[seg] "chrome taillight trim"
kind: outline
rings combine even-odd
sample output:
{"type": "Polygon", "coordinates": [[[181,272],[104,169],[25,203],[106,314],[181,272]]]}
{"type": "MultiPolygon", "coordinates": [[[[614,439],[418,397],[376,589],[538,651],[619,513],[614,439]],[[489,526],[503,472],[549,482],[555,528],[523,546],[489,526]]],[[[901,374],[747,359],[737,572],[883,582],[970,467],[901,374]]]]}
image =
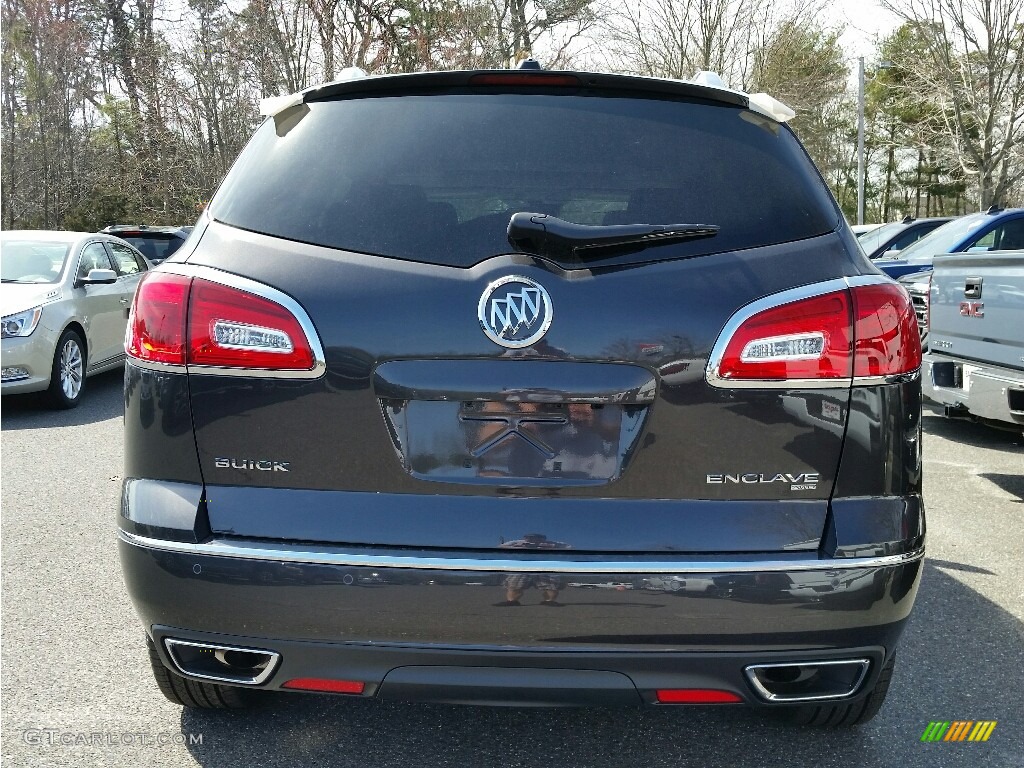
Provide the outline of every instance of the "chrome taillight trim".
{"type": "Polygon", "coordinates": [[[427,570],[489,572],[532,572],[582,574],[681,574],[840,571],[899,566],[918,561],[924,557],[924,548],[902,554],[829,559],[809,558],[746,560],[641,559],[629,560],[579,559],[545,560],[531,559],[525,550],[519,560],[506,557],[469,557],[464,554],[440,555],[409,555],[386,553],[359,554],[337,548],[312,550],[302,546],[236,539],[214,539],[200,543],[177,541],[141,536],[119,528],[118,537],[127,544],[144,549],[191,555],[320,565],[427,570]]]}
{"type": "Polygon", "coordinates": [[[907,373],[881,376],[873,376],[855,377],[854,382],[854,386],[872,386],[896,384],[912,383],[920,378],[921,374],[921,369],[919,368],[907,373]]]}
{"type": "Polygon", "coordinates": [[[174,374],[184,374],[188,373],[188,369],[185,365],[170,364],[152,361],[138,359],[128,355],[126,361],[126,365],[137,368],[161,373],[174,374]]]}
{"type": "Polygon", "coordinates": [[[185,373],[196,375],[227,376],[249,378],[314,379],[322,377],[326,372],[326,357],[316,329],[305,309],[293,298],[284,292],[260,282],[231,273],[205,266],[180,263],[164,263],[150,272],[175,274],[185,277],[195,277],[250,293],[278,304],[291,313],[300,326],[313,354],[314,367],[304,370],[286,370],[259,368],[243,368],[189,364],[184,366],[155,363],[128,356],[128,362],[140,368],[170,373],[185,373]]]}
{"type": "Polygon", "coordinates": [[[725,389],[847,389],[853,386],[874,386],[915,380],[920,374],[920,370],[904,374],[874,377],[850,377],[827,379],[748,379],[736,380],[722,377],[719,372],[727,347],[733,336],[746,321],[760,312],[818,296],[862,286],[884,284],[900,285],[884,275],[861,275],[834,279],[801,286],[764,297],[742,307],[730,317],[720,333],[713,347],[706,367],[705,380],[710,386],[725,389]]]}

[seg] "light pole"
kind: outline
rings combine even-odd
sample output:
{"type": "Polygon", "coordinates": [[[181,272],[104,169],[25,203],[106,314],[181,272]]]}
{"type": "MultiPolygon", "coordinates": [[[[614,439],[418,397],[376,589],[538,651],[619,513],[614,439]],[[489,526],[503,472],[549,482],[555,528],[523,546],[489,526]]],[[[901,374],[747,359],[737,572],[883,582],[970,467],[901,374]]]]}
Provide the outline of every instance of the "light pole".
{"type": "Polygon", "coordinates": [[[864,122],[865,102],[865,80],[864,57],[858,57],[858,111],[857,144],[858,169],[857,180],[857,225],[864,225],[865,202],[864,198],[865,186],[864,122]]]}

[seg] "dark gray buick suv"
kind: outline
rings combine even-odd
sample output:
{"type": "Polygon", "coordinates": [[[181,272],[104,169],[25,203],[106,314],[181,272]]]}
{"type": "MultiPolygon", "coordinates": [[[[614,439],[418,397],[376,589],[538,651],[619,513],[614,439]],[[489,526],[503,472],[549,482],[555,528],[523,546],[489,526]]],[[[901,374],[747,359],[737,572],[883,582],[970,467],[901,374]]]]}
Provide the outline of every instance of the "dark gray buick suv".
{"type": "Polygon", "coordinates": [[[123,576],[145,629],[155,680],[168,699],[190,707],[241,707],[262,691],[315,691],[381,699],[505,705],[752,705],[816,725],[850,725],[869,720],[881,706],[920,579],[925,529],[921,495],[920,348],[914,313],[906,293],[866,260],[816,169],[771,99],[689,82],[541,69],[358,77],[278,99],[216,194],[189,243],[144,278],[135,297],[126,343],[125,479],[118,521],[123,576]]]}

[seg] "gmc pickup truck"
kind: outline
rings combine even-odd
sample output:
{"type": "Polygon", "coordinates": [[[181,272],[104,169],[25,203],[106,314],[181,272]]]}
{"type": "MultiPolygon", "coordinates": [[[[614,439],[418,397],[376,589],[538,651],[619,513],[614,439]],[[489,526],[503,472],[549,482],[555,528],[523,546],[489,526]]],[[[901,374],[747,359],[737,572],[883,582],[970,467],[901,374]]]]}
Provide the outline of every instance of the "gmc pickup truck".
{"type": "Polygon", "coordinates": [[[947,416],[961,416],[1019,426],[1024,424],[1024,249],[977,255],[952,254],[936,257],[929,295],[929,350],[924,359],[923,385],[926,396],[944,406],[947,416]]]}

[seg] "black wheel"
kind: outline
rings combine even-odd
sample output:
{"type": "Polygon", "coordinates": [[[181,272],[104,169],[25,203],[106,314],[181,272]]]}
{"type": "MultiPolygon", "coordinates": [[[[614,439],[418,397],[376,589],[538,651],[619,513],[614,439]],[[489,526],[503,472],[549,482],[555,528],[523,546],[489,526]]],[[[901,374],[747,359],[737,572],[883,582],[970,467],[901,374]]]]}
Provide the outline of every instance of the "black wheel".
{"type": "Polygon", "coordinates": [[[893,672],[895,661],[895,654],[884,665],[875,685],[865,697],[849,704],[828,704],[800,706],[787,711],[784,715],[790,722],[799,725],[828,728],[838,728],[855,726],[868,722],[877,714],[885,700],[893,672]]]}
{"type": "Polygon", "coordinates": [[[64,331],[56,346],[51,370],[50,385],[46,393],[48,402],[57,409],[68,409],[76,407],[80,402],[85,383],[85,375],[87,359],[84,341],[76,331],[69,328],[64,331]]]}
{"type": "Polygon", "coordinates": [[[147,647],[153,675],[159,689],[167,699],[176,704],[190,708],[207,709],[234,710],[247,708],[252,705],[251,691],[236,687],[188,679],[168,669],[160,659],[155,644],[151,638],[147,637],[147,647]]]}

